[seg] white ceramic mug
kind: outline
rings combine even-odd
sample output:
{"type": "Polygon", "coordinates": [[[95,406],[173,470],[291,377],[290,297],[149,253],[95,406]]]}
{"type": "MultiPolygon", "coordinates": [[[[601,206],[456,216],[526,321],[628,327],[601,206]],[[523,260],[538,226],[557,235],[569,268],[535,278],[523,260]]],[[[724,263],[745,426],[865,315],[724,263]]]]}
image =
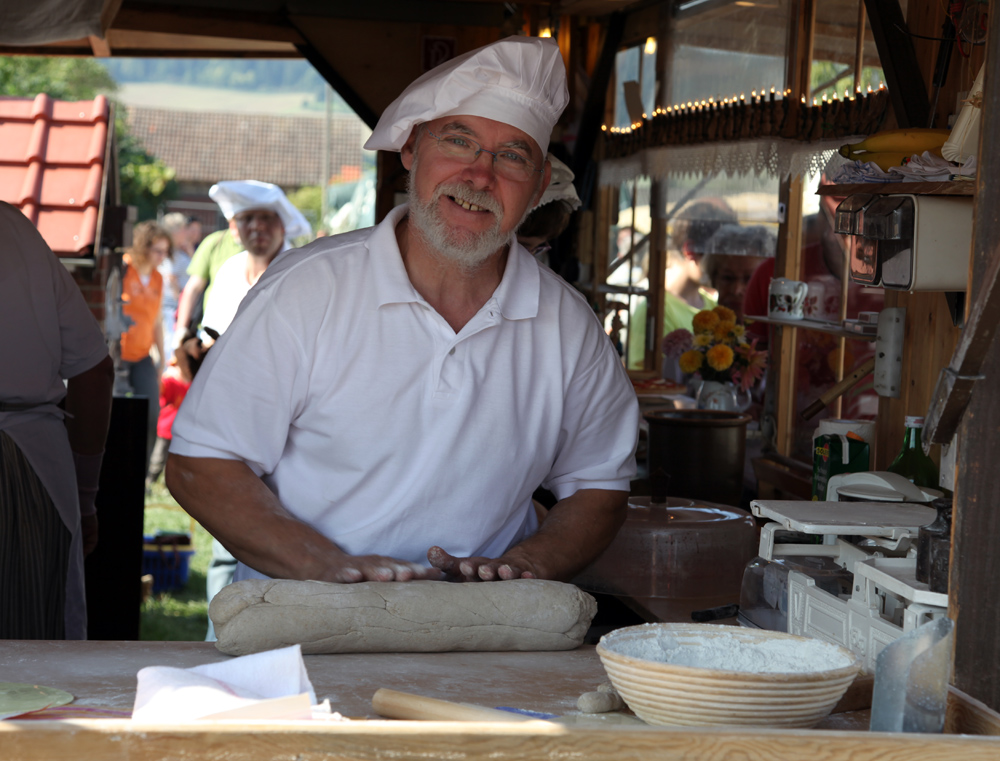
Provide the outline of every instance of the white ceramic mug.
{"type": "Polygon", "coordinates": [[[771,280],[769,290],[769,316],[797,320],[803,318],[803,307],[808,291],[808,285],[804,282],[779,277],[771,280]]]}

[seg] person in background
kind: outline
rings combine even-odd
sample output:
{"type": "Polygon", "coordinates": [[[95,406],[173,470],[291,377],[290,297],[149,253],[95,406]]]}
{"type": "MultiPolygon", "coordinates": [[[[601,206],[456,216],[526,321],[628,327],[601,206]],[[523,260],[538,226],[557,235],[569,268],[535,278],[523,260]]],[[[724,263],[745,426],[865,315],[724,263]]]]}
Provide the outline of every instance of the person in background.
{"type": "Polygon", "coordinates": [[[580,207],[581,202],[573,184],[574,174],[568,166],[550,153],[546,157],[551,165],[551,180],[539,203],[517,230],[517,241],[530,252],[541,265],[549,266],[549,252],[552,248],[552,242],[568,228],[572,212],[580,207]]]}
{"type": "Polygon", "coordinates": [[[146,480],[146,494],[150,493],[152,486],[156,483],[164,468],[172,434],[173,422],[193,379],[187,355],[178,351],[161,377],[159,403],[160,410],[157,425],[157,439],[154,447],[146,480]]]}
{"type": "Polygon", "coordinates": [[[87,626],[83,559],[98,543],[98,524],[95,503],[110,416],[114,369],[102,332],[74,280],[29,221],[16,207],[0,202],[0,326],[0,355],[6,359],[0,363],[0,639],[86,639],[87,626]]]}
{"type": "Polygon", "coordinates": [[[230,258],[219,267],[213,279],[211,293],[206,295],[202,325],[221,335],[230,325],[245,295],[279,254],[290,247],[289,240],[309,234],[311,230],[308,222],[299,210],[292,205],[280,187],[269,183],[248,180],[219,182],[210,189],[209,195],[219,205],[227,219],[235,222],[244,250],[230,258]]]}
{"type": "Polygon", "coordinates": [[[172,349],[176,348],[186,338],[194,335],[201,324],[204,306],[210,293],[213,279],[219,268],[231,257],[244,250],[235,220],[229,219],[228,228],[213,232],[206,236],[198,246],[187,269],[188,280],[180,295],[177,312],[176,327],[172,349]]]}
{"type": "Polygon", "coordinates": [[[548,140],[568,97],[562,56],[553,40],[513,36],[450,60],[416,80],[384,112],[365,148],[398,152],[409,175],[409,204],[397,207],[376,227],[330,237],[278,257],[244,299],[236,319],[208,355],[176,419],[166,473],[168,487],[180,504],[242,560],[235,579],[269,577],[351,582],[447,578],[469,582],[525,578],[570,579],[608,545],[624,520],[638,434],[638,402],[623,368],[587,301],[567,282],[538,264],[514,239],[521,222],[540,200],[549,180],[548,140]],[[540,482],[560,498],[539,528],[531,495],[540,482]]]}
{"type": "Polygon", "coordinates": [[[775,255],[776,238],[765,226],[745,226],[737,224],[724,224],[706,244],[706,252],[700,264],[707,281],[717,293],[717,303],[727,307],[735,313],[739,323],[744,321],[744,299],[753,275],[759,266],[775,255]]]}
{"type": "MultiPolygon", "coordinates": [[[[706,288],[701,265],[709,241],[722,225],[737,222],[737,215],[723,199],[707,198],[690,203],[677,214],[671,229],[671,246],[667,253],[666,288],[664,295],[664,313],[661,337],[681,328],[691,331],[694,314],[703,309],[712,309],[717,305],[716,296],[706,288]]],[[[628,368],[642,369],[645,358],[647,301],[640,298],[629,320],[630,333],[628,351],[628,368]]]]}
{"type": "Polygon", "coordinates": [[[162,316],[163,280],[157,268],[169,252],[172,242],[169,233],[153,221],[145,221],[134,226],[132,246],[123,258],[125,266],[122,282],[123,313],[134,322],[121,337],[120,359],[125,376],[134,394],[148,398],[147,425],[147,443],[144,462],[147,472],[156,436],[156,428],[159,411],[159,377],[164,365],[163,321],[162,316]],[[156,360],[150,354],[155,346],[156,360]]]}
{"type": "Polygon", "coordinates": [[[196,219],[174,212],[164,216],[160,224],[170,235],[173,247],[158,268],[164,282],[163,313],[164,345],[169,352],[174,347],[174,333],[177,321],[177,312],[180,295],[188,280],[187,270],[194,252],[196,243],[201,238],[201,225],[196,219]]]}

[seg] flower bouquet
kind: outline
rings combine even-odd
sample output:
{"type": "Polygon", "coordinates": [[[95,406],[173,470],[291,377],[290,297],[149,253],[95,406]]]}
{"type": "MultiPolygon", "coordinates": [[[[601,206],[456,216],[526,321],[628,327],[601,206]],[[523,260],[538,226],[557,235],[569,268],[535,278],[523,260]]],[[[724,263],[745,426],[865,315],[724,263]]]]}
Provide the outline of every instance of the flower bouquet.
{"type": "Polygon", "coordinates": [[[760,380],[766,367],[766,351],[756,349],[757,339],[747,342],[744,326],[737,322],[735,313],[727,307],[718,306],[713,309],[700,311],[693,318],[693,333],[683,328],[673,331],[665,336],[662,343],[664,354],[677,359],[682,373],[697,374],[702,380],[729,383],[742,392],[747,392],[760,380]]]}

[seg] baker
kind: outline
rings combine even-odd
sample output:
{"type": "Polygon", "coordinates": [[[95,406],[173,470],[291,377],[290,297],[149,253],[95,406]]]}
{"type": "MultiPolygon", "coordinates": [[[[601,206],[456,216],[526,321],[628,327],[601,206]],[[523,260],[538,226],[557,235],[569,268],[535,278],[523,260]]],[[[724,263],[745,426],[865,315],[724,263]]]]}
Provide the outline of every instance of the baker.
{"type": "Polygon", "coordinates": [[[638,405],[620,360],[585,299],[516,243],[515,232],[548,185],[550,170],[545,158],[549,135],[568,98],[562,57],[553,41],[513,36],[451,60],[417,79],[386,109],[365,148],[398,151],[409,174],[409,203],[398,206],[376,227],[322,239],[279,256],[245,297],[232,324],[209,354],[176,419],[166,481],[177,501],[241,560],[235,579],[264,576],[346,582],[447,578],[465,580],[531,578],[570,579],[604,549],[624,520],[638,430],[638,405]],[[540,526],[530,496],[541,483],[559,500],[540,526]]]}

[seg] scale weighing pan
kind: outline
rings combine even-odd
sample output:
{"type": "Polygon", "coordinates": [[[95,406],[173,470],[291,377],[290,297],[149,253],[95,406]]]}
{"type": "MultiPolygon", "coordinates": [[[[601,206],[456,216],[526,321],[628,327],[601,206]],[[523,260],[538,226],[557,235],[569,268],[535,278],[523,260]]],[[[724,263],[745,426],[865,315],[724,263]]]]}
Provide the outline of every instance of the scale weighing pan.
{"type": "Polygon", "coordinates": [[[772,520],[782,525],[785,529],[813,535],[857,535],[884,537],[896,540],[908,536],[915,536],[920,527],[932,523],[937,514],[934,509],[920,504],[892,502],[841,502],[782,500],[753,500],[751,504],[751,511],[755,516],[772,520]]]}

